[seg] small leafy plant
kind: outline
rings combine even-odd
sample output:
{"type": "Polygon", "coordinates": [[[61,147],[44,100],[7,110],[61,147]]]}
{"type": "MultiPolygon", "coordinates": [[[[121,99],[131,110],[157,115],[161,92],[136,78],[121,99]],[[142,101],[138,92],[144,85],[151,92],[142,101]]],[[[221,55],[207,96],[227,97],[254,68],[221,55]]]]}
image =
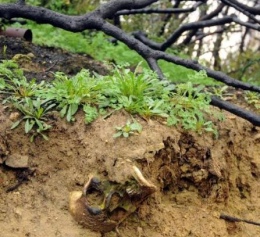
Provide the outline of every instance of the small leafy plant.
{"type": "Polygon", "coordinates": [[[175,86],[170,84],[166,81],[160,81],[155,74],[149,70],[143,69],[143,73],[138,73],[136,69],[133,73],[128,68],[122,67],[121,68],[117,67],[113,72],[112,76],[107,77],[107,80],[109,80],[111,89],[109,94],[107,95],[113,103],[116,109],[124,109],[128,112],[132,114],[138,114],[145,117],[159,116],[166,117],[164,103],[167,99],[171,90],[174,90],[175,86]]]}
{"type": "Polygon", "coordinates": [[[115,138],[122,136],[126,138],[130,136],[131,135],[139,133],[141,133],[142,129],[141,123],[140,125],[137,121],[133,120],[133,122],[132,122],[129,120],[128,120],[125,125],[124,125],[120,127],[116,127],[117,132],[112,136],[115,138]]]}
{"type": "Polygon", "coordinates": [[[33,141],[35,137],[35,136],[40,135],[46,140],[48,140],[47,136],[43,133],[52,127],[47,123],[48,119],[47,115],[51,110],[51,109],[57,105],[50,103],[50,101],[43,101],[39,98],[38,98],[34,100],[30,98],[25,98],[25,99],[19,102],[18,101],[14,101],[13,103],[14,107],[20,111],[22,113],[23,117],[19,120],[14,123],[11,128],[12,129],[16,128],[23,121],[25,121],[25,133],[32,133],[30,140],[33,141]]]}
{"type": "Polygon", "coordinates": [[[168,125],[174,125],[181,124],[184,129],[196,131],[200,133],[204,131],[211,132],[217,136],[217,132],[212,121],[207,121],[206,115],[211,113],[209,105],[210,101],[210,96],[203,91],[204,87],[205,86],[193,87],[193,83],[189,82],[184,84],[180,84],[176,86],[176,90],[171,96],[170,100],[171,104],[169,108],[169,116],[167,120],[168,125]]]}
{"type": "Polygon", "coordinates": [[[4,103],[10,100],[11,99],[21,100],[28,97],[32,97],[36,95],[36,91],[41,90],[44,85],[44,81],[39,84],[36,83],[35,80],[28,81],[26,77],[23,75],[23,71],[20,69],[16,63],[10,60],[3,60],[3,61],[0,65],[0,93],[4,95],[4,103]]]}
{"type": "Polygon", "coordinates": [[[252,105],[258,110],[260,110],[260,97],[259,93],[253,92],[248,92],[250,91],[246,92],[245,96],[245,100],[251,105],[252,105]]]}
{"type": "MultiPolygon", "coordinates": [[[[60,111],[61,117],[66,117],[68,122],[74,121],[74,116],[78,110],[81,105],[88,105],[88,107],[85,107],[84,110],[86,112],[91,110],[90,115],[91,113],[93,117],[93,113],[95,105],[101,104],[105,99],[101,92],[106,88],[105,82],[91,76],[90,75],[89,71],[83,69],[83,70],[74,77],[70,78],[62,73],[55,73],[55,80],[44,90],[42,92],[40,96],[46,99],[50,100],[54,100],[58,103],[58,108],[60,111]]],[[[92,121],[89,117],[86,121],[92,121]]]]}
{"type": "Polygon", "coordinates": [[[94,121],[99,115],[99,113],[96,107],[91,106],[88,104],[86,104],[83,106],[83,110],[85,114],[85,123],[88,124],[94,121]]]}

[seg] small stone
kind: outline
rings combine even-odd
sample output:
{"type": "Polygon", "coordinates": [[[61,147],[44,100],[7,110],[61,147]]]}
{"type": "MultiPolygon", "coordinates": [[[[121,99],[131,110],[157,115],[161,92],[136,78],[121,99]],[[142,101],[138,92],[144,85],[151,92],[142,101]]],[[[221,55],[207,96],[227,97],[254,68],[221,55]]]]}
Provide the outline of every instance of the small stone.
{"type": "Polygon", "coordinates": [[[14,211],[15,216],[17,219],[21,219],[22,217],[22,211],[18,208],[17,207],[14,211]]]}
{"type": "Polygon", "coordinates": [[[14,121],[18,120],[19,116],[20,118],[20,113],[18,112],[12,112],[9,117],[10,120],[14,122],[14,121]]]}
{"type": "Polygon", "coordinates": [[[13,154],[12,154],[8,156],[5,162],[6,165],[13,168],[28,168],[28,161],[29,159],[27,155],[13,154]]]}

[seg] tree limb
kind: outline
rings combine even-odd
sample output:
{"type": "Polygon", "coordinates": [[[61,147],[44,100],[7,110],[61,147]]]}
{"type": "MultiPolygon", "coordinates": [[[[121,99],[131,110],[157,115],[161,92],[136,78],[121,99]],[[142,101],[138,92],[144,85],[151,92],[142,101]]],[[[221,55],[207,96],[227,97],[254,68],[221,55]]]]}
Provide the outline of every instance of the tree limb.
{"type": "MultiPolygon", "coordinates": [[[[200,21],[203,20],[207,20],[211,19],[219,14],[222,10],[225,5],[222,3],[220,3],[217,8],[208,14],[201,17],[200,20],[200,21]]],[[[192,37],[196,34],[197,30],[198,29],[194,29],[190,31],[187,36],[183,41],[181,44],[183,45],[187,45],[191,41],[192,37]]]]}
{"type": "MultiPolygon", "coordinates": [[[[246,5],[242,4],[237,1],[233,0],[234,1],[228,0],[220,0],[227,5],[228,5],[234,8],[242,13],[248,17],[255,22],[259,24],[260,24],[260,21],[254,16],[255,15],[250,12],[252,11],[248,11],[248,9],[252,9],[246,5]]],[[[259,8],[259,13],[256,14],[260,14],[260,10],[259,8]]]]}
{"type": "Polygon", "coordinates": [[[228,1],[224,0],[220,0],[224,3],[228,4],[233,7],[237,9],[238,10],[244,9],[246,11],[252,14],[256,15],[260,15],[260,5],[256,6],[258,7],[253,6],[255,7],[250,7],[240,2],[235,0],[230,0],[228,1]]]}
{"type": "Polygon", "coordinates": [[[140,14],[149,14],[153,13],[162,14],[177,14],[191,12],[195,11],[200,5],[204,4],[204,2],[200,1],[196,3],[192,6],[192,7],[184,9],[180,8],[176,8],[160,9],[149,8],[147,9],[129,10],[125,10],[119,11],[114,15],[123,15],[140,14]]]}
{"type": "Polygon", "coordinates": [[[240,108],[240,107],[226,101],[224,101],[219,98],[215,96],[211,96],[211,100],[210,104],[224,110],[229,111],[229,112],[238,116],[248,121],[254,125],[255,126],[260,126],[260,116],[251,112],[248,110],[240,108]]]}

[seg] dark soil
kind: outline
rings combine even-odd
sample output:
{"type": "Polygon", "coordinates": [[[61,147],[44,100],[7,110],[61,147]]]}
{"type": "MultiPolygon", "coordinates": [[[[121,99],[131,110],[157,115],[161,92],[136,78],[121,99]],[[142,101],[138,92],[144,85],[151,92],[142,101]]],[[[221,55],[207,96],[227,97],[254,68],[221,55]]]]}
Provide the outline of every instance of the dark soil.
{"type": "MultiPolygon", "coordinates": [[[[0,167],[0,222],[1,236],[6,237],[28,236],[32,237],[59,236],[64,237],[101,236],[101,234],[84,229],[74,221],[68,210],[69,193],[74,190],[81,190],[89,175],[96,174],[108,180],[120,182],[123,174],[119,172],[118,163],[129,160],[143,171],[144,176],[158,187],[158,191],[147,199],[142,205],[118,227],[122,236],[157,237],[179,237],[190,236],[197,237],[260,236],[259,226],[241,222],[229,222],[220,218],[221,213],[254,221],[260,220],[260,129],[243,120],[225,112],[225,121],[218,124],[219,138],[215,140],[212,134],[200,135],[173,127],[168,127],[156,120],[146,121],[140,118],[135,118],[144,126],[141,135],[114,139],[115,126],[123,126],[130,116],[122,110],[105,119],[101,117],[90,125],[85,125],[83,114],[79,112],[74,123],[69,123],[56,116],[53,128],[48,134],[48,142],[38,136],[32,144],[21,126],[11,131],[12,119],[10,111],[0,104],[0,158],[2,163],[0,167]],[[3,162],[12,156],[28,158],[28,168],[10,168],[3,162]]],[[[38,80],[52,80],[54,71],[61,71],[73,75],[83,67],[104,75],[108,69],[88,56],[72,54],[59,49],[41,47],[16,39],[0,37],[0,48],[2,53],[3,45],[7,45],[7,55],[0,54],[0,59],[9,59],[15,57],[30,78],[34,77],[38,80]],[[22,56],[29,54],[29,59],[22,56]]],[[[105,236],[116,236],[116,232],[109,232],[105,236]]]]}

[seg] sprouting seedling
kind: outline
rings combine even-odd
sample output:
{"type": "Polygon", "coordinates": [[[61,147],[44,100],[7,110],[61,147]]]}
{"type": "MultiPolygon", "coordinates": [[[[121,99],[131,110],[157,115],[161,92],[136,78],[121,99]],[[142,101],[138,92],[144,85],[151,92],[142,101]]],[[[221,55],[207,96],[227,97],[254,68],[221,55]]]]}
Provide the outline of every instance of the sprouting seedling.
{"type": "Polygon", "coordinates": [[[131,122],[132,121],[128,120],[125,125],[124,125],[120,127],[116,127],[117,132],[112,136],[115,138],[122,136],[126,138],[130,136],[131,135],[138,133],[140,133],[142,130],[142,126],[138,122],[134,120],[135,121],[131,123],[131,122]]]}

